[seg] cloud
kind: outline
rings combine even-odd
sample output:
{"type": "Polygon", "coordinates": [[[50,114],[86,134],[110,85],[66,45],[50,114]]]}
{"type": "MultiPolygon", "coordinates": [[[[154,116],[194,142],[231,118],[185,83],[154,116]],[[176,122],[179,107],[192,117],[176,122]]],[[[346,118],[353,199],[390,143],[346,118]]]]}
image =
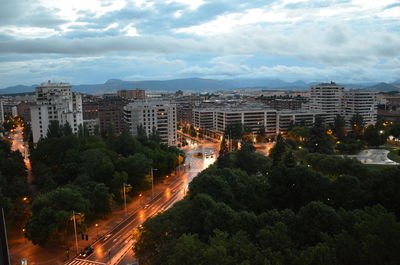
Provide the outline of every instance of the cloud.
{"type": "Polygon", "coordinates": [[[36,80],[39,76],[47,80],[46,75],[64,78],[71,78],[71,82],[92,81],[99,77],[148,79],[198,75],[219,77],[260,76],[287,79],[312,79],[320,76],[344,80],[363,78],[379,81],[398,79],[399,68],[396,64],[400,57],[400,6],[397,0],[317,0],[313,1],[293,0],[254,0],[250,1],[234,0],[165,0],[73,0],[65,1],[43,0],[3,0],[0,12],[0,85],[19,80],[36,80]],[[76,58],[95,58],[80,61],[76,58]],[[50,68],[44,64],[49,59],[50,68]]]}

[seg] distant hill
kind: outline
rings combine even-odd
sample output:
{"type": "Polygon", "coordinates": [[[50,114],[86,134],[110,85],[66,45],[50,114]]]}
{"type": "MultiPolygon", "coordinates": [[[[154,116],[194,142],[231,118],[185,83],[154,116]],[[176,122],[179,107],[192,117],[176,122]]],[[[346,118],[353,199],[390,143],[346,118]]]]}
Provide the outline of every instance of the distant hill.
{"type": "Polygon", "coordinates": [[[37,85],[28,86],[20,85],[15,85],[17,86],[13,86],[2,89],[0,89],[0,94],[14,94],[30,92],[34,92],[37,85]]]}
{"type": "Polygon", "coordinates": [[[399,87],[394,86],[394,85],[382,82],[375,85],[367,87],[369,89],[375,90],[378,91],[395,91],[399,90],[399,87]]]}
{"type": "MultiPolygon", "coordinates": [[[[198,92],[241,89],[286,90],[299,90],[308,89],[312,85],[320,83],[316,82],[307,83],[303,81],[288,82],[278,79],[229,79],[221,80],[197,78],[188,78],[184,79],[162,80],[132,81],[125,81],[117,79],[111,79],[102,84],[90,84],[72,85],[74,91],[91,94],[113,93],[122,89],[132,89],[139,88],[151,91],[162,91],[171,92],[179,90],[186,91],[194,91],[198,92]]],[[[394,85],[400,86],[400,80],[391,84],[381,83],[374,85],[370,83],[358,84],[343,84],[349,88],[366,88],[381,91],[390,91],[400,89],[394,85]]],[[[0,89],[0,94],[11,94],[29,92],[33,92],[37,85],[28,86],[20,85],[0,89]]]]}
{"type": "Polygon", "coordinates": [[[400,88],[400,80],[398,80],[396,81],[390,84],[397,87],[400,88]]]}

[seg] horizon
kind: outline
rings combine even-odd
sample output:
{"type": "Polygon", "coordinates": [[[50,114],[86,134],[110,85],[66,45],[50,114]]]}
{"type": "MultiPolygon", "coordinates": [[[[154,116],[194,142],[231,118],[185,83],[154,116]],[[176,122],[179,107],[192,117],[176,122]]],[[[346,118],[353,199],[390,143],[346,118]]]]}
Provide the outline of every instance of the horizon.
{"type": "Polygon", "coordinates": [[[42,0],[36,1],[6,0],[0,12],[0,87],[4,88],[18,84],[37,84],[49,79],[64,81],[74,84],[101,84],[103,80],[115,79],[140,81],[181,79],[194,77],[208,79],[279,79],[286,82],[301,80],[307,83],[317,80],[334,80],[338,83],[391,83],[400,79],[400,19],[400,4],[395,0],[372,1],[348,0],[323,1],[275,0],[268,3],[257,0],[243,2],[198,0],[194,1],[182,0],[157,1],[137,0],[124,0],[58,1],[42,0]]]}

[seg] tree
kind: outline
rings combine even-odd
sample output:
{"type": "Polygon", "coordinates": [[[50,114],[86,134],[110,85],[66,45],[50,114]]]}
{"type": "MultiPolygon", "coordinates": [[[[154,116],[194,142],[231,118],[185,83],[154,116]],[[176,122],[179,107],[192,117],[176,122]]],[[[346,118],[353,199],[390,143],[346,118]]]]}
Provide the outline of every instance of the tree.
{"type": "Polygon", "coordinates": [[[306,139],[305,144],[307,148],[310,152],[315,152],[324,153],[328,154],[333,153],[333,140],[331,136],[327,133],[327,129],[326,128],[323,124],[321,118],[317,117],[313,126],[310,130],[309,137],[306,139]]]}
{"type": "Polygon", "coordinates": [[[109,188],[103,183],[98,183],[94,188],[94,189],[92,193],[92,198],[95,198],[94,202],[93,200],[92,208],[95,213],[98,214],[103,217],[108,214],[111,213],[112,200],[112,196],[109,192],[109,188]]]}
{"type": "Polygon", "coordinates": [[[242,124],[240,123],[236,123],[232,124],[228,124],[225,129],[224,134],[225,137],[229,137],[229,140],[233,142],[232,146],[234,151],[238,149],[238,144],[240,139],[241,140],[244,134],[244,129],[242,124]]]}
{"type": "Polygon", "coordinates": [[[139,124],[137,128],[137,139],[143,144],[147,142],[148,138],[145,130],[142,124],[139,124]]]}
{"type": "Polygon", "coordinates": [[[386,141],[387,136],[383,130],[379,130],[378,128],[373,125],[370,125],[365,129],[363,138],[367,143],[370,146],[378,146],[384,144],[386,141]]]}
{"type": "Polygon", "coordinates": [[[149,140],[154,142],[158,144],[161,143],[161,138],[159,132],[156,128],[157,127],[153,127],[152,129],[152,133],[149,136],[149,140]]]}
{"type": "Polygon", "coordinates": [[[47,135],[46,133],[46,138],[57,138],[62,136],[63,134],[61,127],[58,121],[56,120],[51,120],[48,126],[47,135]]]}
{"type": "Polygon", "coordinates": [[[355,133],[356,136],[361,135],[362,131],[363,133],[364,126],[364,122],[363,115],[362,117],[359,113],[355,113],[351,118],[351,120],[350,121],[353,133],[355,133]]]}
{"type": "Polygon", "coordinates": [[[286,146],[285,141],[282,136],[281,134],[278,134],[276,141],[276,143],[272,149],[270,151],[270,158],[272,158],[273,163],[276,164],[281,161],[281,160],[283,156],[286,151],[286,146]]]}
{"type": "Polygon", "coordinates": [[[229,152],[225,136],[223,136],[222,139],[220,146],[219,155],[219,157],[221,157],[225,156],[229,152]]]}
{"type": "Polygon", "coordinates": [[[59,188],[48,193],[40,195],[32,202],[32,216],[26,225],[26,237],[31,240],[33,244],[43,246],[51,239],[57,239],[61,236],[65,235],[67,226],[72,216],[73,211],[83,214],[88,212],[89,206],[89,202],[83,198],[82,194],[75,190],[68,188],[59,188]]]}
{"type": "Polygon", "coordinates": [[[72,128],[68,122],[67,122],[63,125],[62,132],[63,136],[71,136],[73,133],[72,128]]]}
{"type": "Polygon", "coordinates": [[[337,138],[338,140],[342,140],[345,138],[346,134],[345,127],[346,127],[346,123],[345,118],[338,114],[335,118],[334,121],[332,128],[333,133],[337,138]]]}

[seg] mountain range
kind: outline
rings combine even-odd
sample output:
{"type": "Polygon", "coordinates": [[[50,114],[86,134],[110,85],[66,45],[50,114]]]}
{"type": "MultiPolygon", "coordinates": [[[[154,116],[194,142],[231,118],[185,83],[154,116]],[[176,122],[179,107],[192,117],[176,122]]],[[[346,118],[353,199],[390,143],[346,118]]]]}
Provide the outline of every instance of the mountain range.
{"type": "MultiPolygon", "coordinates": [[[[117,79],[111,79],[102,84],[90,84],[72,85],[74,91],[91,94],[113,93],[122,89],[133,89],[138,88],[153,91],[160,91],[173,92],[177,90],[199,92],[225,90],[245,89],[296,90],[308,89],[312,85],[320,83],[316,82],[307,83],[303,81],[288,82],[277,79],[228,79],[222,80],[195,78],[187,78],[185,79],[161,80],[133,81],[125,81],[117,79]]],[[[342,84],[349,88],[366,88],[378,91],[396,91],[400,90],[400,80],[390,83],[391,84],[382,82],[377,84],[372,83],[354,84],[342,84]]],[[[11,94],[18,93],[33,92],[38,85],[24,86],[23,84],[0,89],[0,94],[11,94]]]]}

